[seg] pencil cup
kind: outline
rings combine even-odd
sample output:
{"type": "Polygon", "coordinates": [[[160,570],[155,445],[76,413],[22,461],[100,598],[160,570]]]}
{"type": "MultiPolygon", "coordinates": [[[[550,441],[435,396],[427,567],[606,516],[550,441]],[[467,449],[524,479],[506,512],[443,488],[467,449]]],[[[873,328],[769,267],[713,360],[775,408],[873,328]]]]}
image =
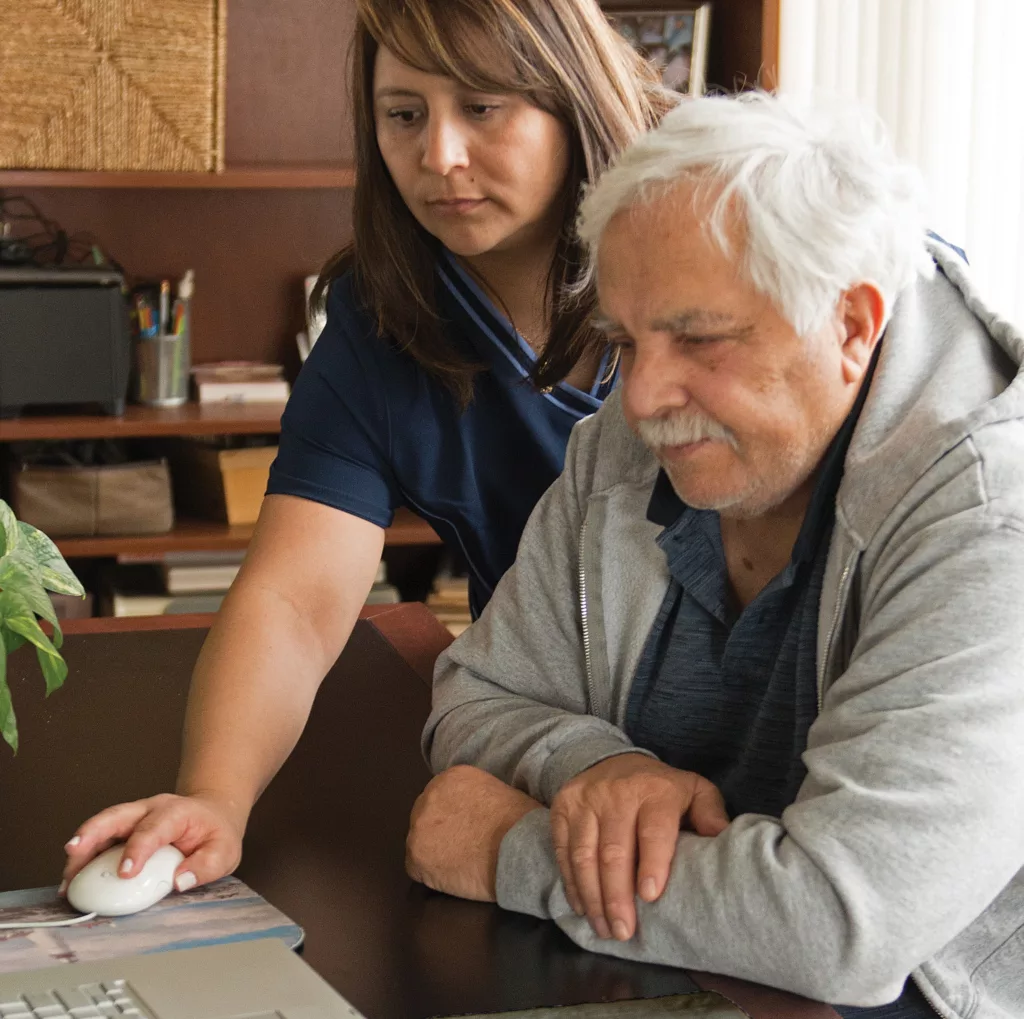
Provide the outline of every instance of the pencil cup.
{"type": "Polygon", "coordinates": [[[135,399],[142,404],[152,406],[178,406],[187,402],[189,393],[190,361],[189,334],[187,330],[177,335],[160,335],[147,339],[137,339],[135,346],[135,399]]]}

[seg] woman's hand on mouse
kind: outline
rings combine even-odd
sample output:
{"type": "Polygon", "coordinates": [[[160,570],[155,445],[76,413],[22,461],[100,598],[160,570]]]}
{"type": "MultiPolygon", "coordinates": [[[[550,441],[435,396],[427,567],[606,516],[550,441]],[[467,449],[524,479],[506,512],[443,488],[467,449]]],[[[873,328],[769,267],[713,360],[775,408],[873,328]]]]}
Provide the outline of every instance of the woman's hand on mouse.
{"type": "Polygon", "coordinates": [[[175,845],[185,856],[175,873],[175,887],[179,891],[210,882],[232,872],[239,865],[247,813],[214,796],[197,793],[187,796],[164,794],[111,807],[95,815],[83,824],[65,846],[67,857],[61,888],[62,893],[72,878],[94,857],[116,843],[125,842],[120,877],[134,877],[160,846],[175,845]]]}

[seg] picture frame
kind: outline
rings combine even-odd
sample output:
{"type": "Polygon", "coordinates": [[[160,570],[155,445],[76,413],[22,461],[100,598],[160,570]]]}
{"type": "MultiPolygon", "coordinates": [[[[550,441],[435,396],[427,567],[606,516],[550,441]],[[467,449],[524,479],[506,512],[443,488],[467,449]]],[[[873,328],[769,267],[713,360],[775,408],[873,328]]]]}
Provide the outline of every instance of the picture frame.
{"type": "Polygon", "coordinates": [[[687,95],[702,95],[705,86],[712,3],[679,2],[672,4],[645,6],[612,3],[602,5],[605,14],[616,29],[643,55],[661,70],[664,82],[668,87],[687,95]]]}

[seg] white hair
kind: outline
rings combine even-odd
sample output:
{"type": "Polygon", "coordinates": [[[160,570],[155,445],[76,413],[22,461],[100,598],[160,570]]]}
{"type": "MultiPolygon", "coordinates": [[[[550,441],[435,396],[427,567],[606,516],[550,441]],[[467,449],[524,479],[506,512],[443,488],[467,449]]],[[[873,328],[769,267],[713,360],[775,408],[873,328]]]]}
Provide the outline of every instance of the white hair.
{"type": "Polygon", "coordinates": [[[659,199],[685,181],[696,185],[694,200],[712,202],[705,226],[709,237],[728,259],[734,257],[728,237],[729,211],[736,209],[745,228],[744,251],[734,253],[745,276],[803,336],[821,327],[833,313],[842,292],[861,282],[873,282],[882,291],[889,312],[896,296],[920,274],[929,276],[935,268],[926,250],[922,184],[917,171],[897,160],[878,122],[870,123],[861,111],[816,113],[769,93],[753,92],[734,97],[712,96],[684,101],[665,116],[659,126],[637,139],[585,193],[577,228],[596,265],[600,237],[614,216],[631,206],[659,199]]]}

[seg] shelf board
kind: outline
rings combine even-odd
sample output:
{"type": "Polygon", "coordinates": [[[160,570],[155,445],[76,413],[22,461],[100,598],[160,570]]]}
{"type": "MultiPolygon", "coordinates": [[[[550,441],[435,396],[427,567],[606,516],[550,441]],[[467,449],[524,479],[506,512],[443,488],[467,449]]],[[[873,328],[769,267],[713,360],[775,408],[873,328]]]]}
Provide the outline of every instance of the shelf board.
{"type": "Polygon", "coordinates": [[[352,166],[330,167],[282,167],[244,167],[230,168],[220,172],[125,171],[27,170],[0,170],[0,188],[22,188],[183,189],[318,189],[351,188],[355,181],[355,172],[352,166]]]}
{"type": "MultiPolygon", "coordinates": [[[[253,525],[230,525],[213,522],[183,519],[178,521],[172,531],[160,535],[65,538],[54,539],[57,547],[66,558],[108,557],[123,554],[138,556],[158,556],[168,552],[239,550],[246,548],[254,530],[253,525]]],[[[397,511],[393,525],[385,531],[385,545],[392,546],[431,545],[440,543],[440,539],[429,524],[403,507],[397,511]]]]}
{"type": "Polygon", "coordinates": [[[189,403],[180,407],[162,408],[129,405],[121,417],[105,415],[85,415],[25,416],[0,421],[0,442],[58,439],[80,439],[231,434],[277,434],[280,430],[280,418],[284,408],[284,403],[232,404],[207,404],[189,403]]]}

